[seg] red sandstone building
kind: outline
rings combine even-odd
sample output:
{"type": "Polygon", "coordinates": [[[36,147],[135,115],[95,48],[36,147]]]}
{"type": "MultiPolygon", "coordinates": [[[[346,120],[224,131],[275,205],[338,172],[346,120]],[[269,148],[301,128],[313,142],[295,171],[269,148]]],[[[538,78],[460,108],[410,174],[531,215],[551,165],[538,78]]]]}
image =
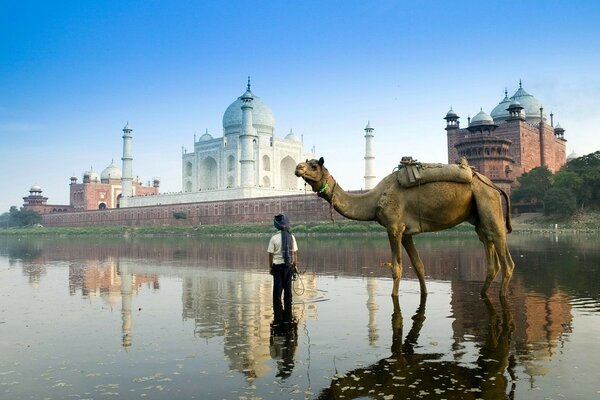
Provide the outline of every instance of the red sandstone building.
{"type": "Polygon", "coordinates": [[[505,91],[505,98],[488,114],[482,110],[472,118],[468,118],[468,127],[460,129],[458,116],[451,108],[444,119],[448,122],[446,126],[447,136],[448,163],[456,163],[462,156],[480,172],[489,177],[497,184],[508,191],[516,186],[518,177],[536,167],[546,165],[551,171],[556,172],[566,163],[566,141],[563,129],[558,123],[555,127],[552,113],[548,122],[547,116],[539,100],[525,91],[519,82],[519,88],[510,99],[505,91]]]}
{"type": "MultiPolygon", "coordinates": [[[[99,210],[119,208],[122,189],[122,176],[120,168],[113,163],[104,169],[100,175],[92,170],[84,172],[82,184],[77,182],[77,177],[70,177],[70,205],[46,205],[48,198],[43,196],[41,187],[34,185],[30,190],[30,195],[24,198],[23,209],[34,211],[40,214],[47,214],[61,212],[99,210]]],[[[135,196],[146,196],[159,194],[159,179],[155,178],[145,186],[137,178],[132,180],[132,191],[135,196]]]]}

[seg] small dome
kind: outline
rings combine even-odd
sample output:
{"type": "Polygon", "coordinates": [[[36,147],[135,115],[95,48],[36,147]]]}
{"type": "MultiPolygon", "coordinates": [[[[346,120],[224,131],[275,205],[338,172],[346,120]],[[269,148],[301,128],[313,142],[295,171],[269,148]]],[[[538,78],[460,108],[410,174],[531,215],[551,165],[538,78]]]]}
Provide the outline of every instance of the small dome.
{"type": "Polygon", "coordinates": [[[121,179],[122,175],[121,169],[116,165],[114,164],[114,160],[112,160],[110,165],[105,168],[102,172],[100,176],[101,180],[103,181],[111,179],[121,179]]]}
{"type": "Polygon", "coordinates": [[[290,128],[290,133],[287,135],[286,135],[284,139],[286,140],[300,143],[301,141],[292,131],[290,128]]]}
{"type": "Polygon", "coordinates": [[[567,161],[570,161],[574,159],[579,158],[579,155],[573,151],[574,152],[570,153],[567,157],[567,161]]]}
{"type": "Polygon", "coordinates": [[[492,117],[488,114],[482,110],[474,116],[471,120],[469,126],[490,125],[494,125],[494,121],[492,117]]]}
{"type": "Polygon", "coordinates": [[[35,192],[40,193],[42,192],[42,188],[38,185],[33,185],[30,189],[29,191],[31,192],[35,192]]]}
{"type": "Polygon", "coordinates": [[[207,133],[205,133],[200,137],[199,141],[205,141],[212,140],[213,138],[213,136],[208,133],[208,131],[205,132],[207,133]]]}
{"type": "MultiPolygon", "coordinates": [[[[275,126],[275,118],[273,113],[269,106],[264,103],[261,98],[253,94],[252,95],[253,99],[251,103],[252,107],[252,115],[253,125],[264,125],[268,130],[272,131],[275,126]]],[[[234,102],[229,105],[224,114],[222,122],[226,134],[230,127],[231,128],[240,127],[242,123],[242,112],[241,108],[242,104],[242,97],[249,92],[245,92],[243,96],[238,97],[234,102]]]]}
{"type": "Polygon", "coordinates": [[[86,177],[89,177],[90,182],[100,182],[100,177],[97,172],[96,172],[92,170],[90,171],[88,171],[84,172],[84,181],[86,177]]]}
{"type": "Polygon", "coordinates": [[[449,111],[448,111],[446,115],[447,119],[449,116],[450,118],[454,117],[458,117],[458,116],[454,111],[452,107],[451,107],[449,111]]]}

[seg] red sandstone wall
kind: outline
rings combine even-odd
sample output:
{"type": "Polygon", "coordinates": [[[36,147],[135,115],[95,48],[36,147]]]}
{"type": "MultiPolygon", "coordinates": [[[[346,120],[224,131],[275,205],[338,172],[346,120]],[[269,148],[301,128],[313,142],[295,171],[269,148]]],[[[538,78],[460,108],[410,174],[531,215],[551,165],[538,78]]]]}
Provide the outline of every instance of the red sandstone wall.
{"type": "MultiPolygon", "coordinates": [[[[292,221],[312,221],[319,220],[328,221],[330,217],[330,208],[329,203],[313,194],[308,195],[288,196],[214,202],[194,203],[174,205],[163,205],[129,208],[100,210],[44,215],[42,224],[46,226],[62,226],[66,227],[89,226],[150,226],[173,225],[228,224],[259,222],[270,222],[275,214],[282,212],[287,213],[292,221]],[[186,212],[187,219],[174,219],[173,212],[186,212]]],[[[334,209],[334,219],[344,219],[334,209]]]]}

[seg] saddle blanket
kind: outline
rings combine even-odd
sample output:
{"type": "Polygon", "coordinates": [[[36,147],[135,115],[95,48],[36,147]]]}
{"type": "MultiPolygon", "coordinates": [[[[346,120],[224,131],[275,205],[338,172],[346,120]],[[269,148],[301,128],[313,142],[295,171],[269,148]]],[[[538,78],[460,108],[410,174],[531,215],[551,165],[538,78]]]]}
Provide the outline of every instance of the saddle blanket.
{"type": "Polygon", "coordinates": [[[401,186],[406,188],[428,183],[444,181],[447,182],[470,183],[474,172],[463,157],[458,164],[421,163],[409,157],[403,157],[398,168],[398,180],[401,186]]]}

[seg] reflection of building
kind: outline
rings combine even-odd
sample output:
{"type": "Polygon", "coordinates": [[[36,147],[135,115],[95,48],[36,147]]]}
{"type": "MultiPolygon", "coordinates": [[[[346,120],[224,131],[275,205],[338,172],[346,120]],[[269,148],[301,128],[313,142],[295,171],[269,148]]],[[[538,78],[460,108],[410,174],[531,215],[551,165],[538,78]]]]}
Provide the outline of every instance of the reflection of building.
{"type": "MultiPolygon", "coordinates": [[[[230,369],[244,373],[249,378],[263,377],[269,371],[271,358],[269,346],[272,309],[272,288],[270,275],[251,273],[238,274],[225,271],[212,271],[209,275],[198,274],[197,270],[188,275],[183,273],[183,293],[182,298],[184,319],[194,319],[196,336],[208,339],[223,336],[224,352],[230,363],[230,369]],[[225,299],[236,299],[230,302],[225,299]]],[[[294,302],[310,300],[316,293],[316,281],[315,276],[304,275],[305,292],[302,296],[295,295],[294,302]]],[[[307,316],[315,314],[316,304],[294,304],[294,315],[300,326],[307,316]]]]}
{"type": "MultiPolygon", "coordinates": [[[[517,274],[511,282],[511,290],[510,307],[514,309],[515,330],[512,336],[512,341],[517,350],[517,355],[525,366],[525,372],[532,377],[545,375],[547,370],[538,363],[548,361],[555,355],[556,349],[565,333],[570,332],[572,317],[571,308],[568,295],[559,289],[549,296],[544,295],[527,289],[517,274]]],[[[475,307],[480,301],[479,296],[480,282],[452,281],[452,297],[451,301],[454,320],[452,324],[453,332],[457,343],[463,343],[467,337],[479,338],[484,335],[485,325],[480,324],[485,318],[485,311],[480,307],[475,307]]]]}
{"type": "Polygon", "coordinates": [[[107,263],[87,262],[80,264],[72,264],[69,268],[69,289],[72,296],[80,289],[83,296],[89,298],[100,297],[108,303],[111,308],[117,307],[119,300],[121,304],[122,326],[122,347],[129,347],[132,343],[132,323],[131,318],[133,293],[137,295],[141,286],[145,283],[153,289],[159,289],[159,281],[157,276],[151,275],[135,275],[130,272],[128,264],[110,259],[107,263]]]}
{"type": "Polygon", "coordinates": [[[445,117],[446,121],[448,156],[448,163],[456,163],[460,157],[466,157],[470,164],[489,177],[500,186],[508,189],[516,184],[516,179],[533,168],[545,165],[552,171],[557,171],[566,161],[564,130],[558,123],[555,127],[552,112],[549,121],[540,101],[525,91],[520,83],[517,91],[509,98],[506,91],[503,100],[488,114],[482,110],[472,118],[468,117],[468,127],[460,128],[458,115],[451,109],[445,117]]]}

